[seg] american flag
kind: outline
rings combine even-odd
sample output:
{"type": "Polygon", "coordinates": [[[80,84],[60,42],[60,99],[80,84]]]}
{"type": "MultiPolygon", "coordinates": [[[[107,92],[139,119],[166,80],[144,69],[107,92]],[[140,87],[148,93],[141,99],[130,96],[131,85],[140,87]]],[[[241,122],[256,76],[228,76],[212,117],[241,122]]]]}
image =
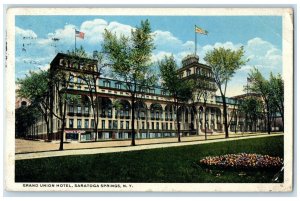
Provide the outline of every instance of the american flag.
{"type": "Polygon", "coordinates": [[[208,31],[205,30],[195,25],[195,32],[198,33],[206,35],[208,34],[208,31]]]}
{"type": "Polygon", "coordinates": [[[83,39],[84,39],[84,32],[82,32],[75,30],[75,36],[80,38],[83,39]]]}

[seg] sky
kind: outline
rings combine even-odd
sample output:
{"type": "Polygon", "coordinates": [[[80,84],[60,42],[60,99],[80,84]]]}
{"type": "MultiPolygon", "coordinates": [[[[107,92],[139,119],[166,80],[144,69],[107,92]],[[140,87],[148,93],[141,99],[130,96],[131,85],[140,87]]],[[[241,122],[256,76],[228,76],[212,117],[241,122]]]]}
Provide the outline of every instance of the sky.
{"type": "Polygon", "coordinates": [[[195,37],[194,26],[196,25],[208,31],[208,35],[197,34],[197,54],[200,58],[200,63],[205,63],[203,59],[206,53],[214,48],[221,47],[230,48],[235,50],[243,46],[245,51],[244,59],[249,59],[246,65],[242,66],[236,73],[229,83],[226,96],[230,97],[243,93],[243,86],[246,85],[248,72],[254,67],[258,68],[267,79],[271,72],[275,74],[282,73],[282,18],[277,16],[36,16],[30,16],[16,16],[15,32],[16,34],[16,53],[15,57],[16,73],[16,78],[23,78],[31,70],[48,69],[50,63],[58,52],[65,52],[68,50],[73,50],[75,46],[75,39],[74,35],[75,29],[85,33],[85,39],[76,38],[76,43],[78,48],[81,44],[86,51],[92,54],[93,50],[101,51],[101,44],[103,40],[102,34],[105,28],[120,35],[130,36],[131,30],[140,24],[141,20],[149,19],[153,35],[155,47],[152,56],[152,61],[158,70],[157,61],[161,60],[164,56],[173,54],[179,67],[181,66],[181,59],[190,54],[194,53],[195,45],[195,37]],[[54,42],[53,38],[58,38],[60,41],[54,42]]]}

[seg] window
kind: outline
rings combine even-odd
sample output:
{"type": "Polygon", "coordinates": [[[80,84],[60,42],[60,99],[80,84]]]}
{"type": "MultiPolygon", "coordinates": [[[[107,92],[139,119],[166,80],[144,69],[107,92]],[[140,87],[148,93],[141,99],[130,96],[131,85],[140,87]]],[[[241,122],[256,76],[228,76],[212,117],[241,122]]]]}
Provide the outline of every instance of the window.
{"type": "Polygon", "coordinates": [[[108,117],[111,118],[112,116],[112,109],[110,107],[108,110],[108,117]]]}
{"type": "Polygon", "coordinates": [[[156,119],[159,119],[159,113],[160,112],[156,111],[156,119]]]}
{"type": "Polygon", "coordinates": [[[143,112],[142,110],[139,114],[139,117],[144,118],[145,116],[144,110],[143,112]]]}
{"type": "Polygon", "coordinates": [[[124,127],[124,121],[121,121],[120,124],[120,129],[123,129],[124,127]]]}
{"type": "Polygon", "coordinates": [[[144,131],[145,127],[145,122],[142,122],[142,128],[144,131]]]}
{"type": "Polygon", "coordinates": [[[82,121],[83,120],[79,119],[77,121],[77,128],[81,128],[82,126],[82,121]]]}
{"type": "Polygon", "coordinates": [[[94,128],[95,126],[95,122],[93,118],[91,121],[91,128],[94,128]]]}
{"type": "Polygon", "coordinates": [[[73,119],[69,119],[69,128],[73,128],[74,122],[74,120],[73,119]]]}
{"type": "Polygon", "coordinates": [[[164,123],[161,123],[161,128],[164,129],[166,129],[164,127],[164,123]]]}
{"type": "Polygon", "coordinates": [[[118,129],[118,122],[119,121],[115,120],[113,122],[113,127],[114,129],[118,129]]]}
{"type": "Polygon", "coordinates": [[[152,125],[152,129],[154,129],[154,122],[152,122],[151,127],[152,125]]]}
{"type": "Polygon", "coordinates": [[[196,70],[196,74],[200,75],[200,68],[197,68],[196,70]]]}
{"type": "Polygon", "coordinates": [[[115,83],[115,88],[120,89],[121,89],[121,84],[119,83],[115,83]]]}
{"type": "Polygon", "coordinates": [[[112,126],[112,120],[109,120],[109,129],[110,129],[114,128],[112,126]]]}
{"type": "Polygon", "coordinates": [[[78,105],[77,108],[77,113],[81,114],[82,110],[81,112],[81,105],[78,105]]]}
{"type": "Polygon", "coordinates": [[[190,68],[189,70],[187,70],[186,74],[187,72],[187,76],[190,76],[191,72],[190,68]]]}
{"type": "Polygon", "coordinates": [[[81,84],[82,80],[80,77],[77,77],[77,83],[80,84],[81,84]]]}
{"type": "Polygon", "coordinates": [[[80,63],[79,65],[79,69],[83,69],[84,66],[83,63],[80,63]]]}
{"type": "Polygon", "coordinates": [[[59,65],[62,66],[63,66],[65,61],[63,60],[65,59],[60,59],[59,61],[59,65]]]}
{"type": "Polygon", "coordinates": [[[128,117],[129,117],[129,111],[127,109],[125,112],[125,116],[128,117]]]}
{"type": "Polygon", "coordinates": [[[164,124],[166,125],[166,130],[168,130],[168,123],[164,124]]]}
{"type": "Polygon", "coordinates": [[[84,110],[85,114],[89,114],[89,107],[87,106],[85,106],[84,110]]]}
{"type": "Polygon", "coordinates": [[[110,82],[108,81],[104,81],[104,86],[106,87],[110,87],[110,82]]]}
{"type": "Polygon", "coordinates": [[[85,119],[85,128],[88,128],[89,126],[89,120],[87,119],[85,119]]]}
{"type": "Polygon", "coordinates": [[[154,119],[154,111],[151,111],[151,118],[154,119]]]}
{"type": "Polygon", "coordinates": [[[27,104],[27,102],[26,101],[22,101],[21,104],[21,106],[26,106],[27,104]]]}
{"type": "Polygon", "coordinates": [[[126,129],[129,129],[129,121],[126,121],[126,129]]]}
{"type": "Polygon", "coordinates": [[[121,118],[124,117],[124,112],[121,108],[120,112],[120,116],[121,118]]]}
{"type": "Polygon", "coordinates": [[[69,105],[69,112],[72,113],[74,112],[74,106],[73,105],[69,105]]]}
{"type": "Polygon", "coordinates": [[[159,128],[159,123],[157,121],[156,126],[157,131],[159,128]]]}
{"type": "Polygon", "coordinates": [[[70,82],[74,82],[74,76],[72,75],[71,74],[69,78],[70,82]]]}
{"type": "Polygon", "coordinates": [[[105,129],[105,120],[102,120],[102,129],[105,129]]]}
{"type": "Polygon", "coordinates": [[[174,129],[172,127],[172,123],[170,123],[170,130],[174,129]]]}

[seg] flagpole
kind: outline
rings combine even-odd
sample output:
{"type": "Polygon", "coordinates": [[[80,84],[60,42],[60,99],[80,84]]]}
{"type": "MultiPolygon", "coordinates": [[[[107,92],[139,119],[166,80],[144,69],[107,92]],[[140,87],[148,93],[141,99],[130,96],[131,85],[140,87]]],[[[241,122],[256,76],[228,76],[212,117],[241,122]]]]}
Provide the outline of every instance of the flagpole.
{"type": "Polygon", "coordinates": [[[76,56],[76,29],[74,29],[75,33],[74,35],[75,37],[75,50],[74,51],[76,56]]]}
{"type": "Polygon", "coordinates": [[[195,38],[195,54],[196,56],[197,48],[197,37],[196,28],[196,24],[194,28],[195,38]]]}

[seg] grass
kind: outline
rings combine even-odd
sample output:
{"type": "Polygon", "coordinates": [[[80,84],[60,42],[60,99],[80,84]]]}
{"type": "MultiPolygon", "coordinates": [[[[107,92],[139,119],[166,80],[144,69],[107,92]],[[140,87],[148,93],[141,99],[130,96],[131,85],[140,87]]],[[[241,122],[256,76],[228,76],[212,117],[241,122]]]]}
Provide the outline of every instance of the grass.
{"type": "Polygon", "coordinates": [[[234,153],[239,153],[244,152],[248,153],[267,154],[271,156],[278,156],[283,158],[283,136],[251,139],[196,145],[136,151],[90,155],[70,156],[56,157],[25,160],[16,160],[15,178],[16,182],[133,182],[146,183],[151,182],[186,183],[190,182],[197,183],[207,183],[211,182],[222,183],[250,183],[269,183],[278,170],[252,170],[218,169],[207,169],[196,164],[205,156],[213,156],[234,153]]]}

